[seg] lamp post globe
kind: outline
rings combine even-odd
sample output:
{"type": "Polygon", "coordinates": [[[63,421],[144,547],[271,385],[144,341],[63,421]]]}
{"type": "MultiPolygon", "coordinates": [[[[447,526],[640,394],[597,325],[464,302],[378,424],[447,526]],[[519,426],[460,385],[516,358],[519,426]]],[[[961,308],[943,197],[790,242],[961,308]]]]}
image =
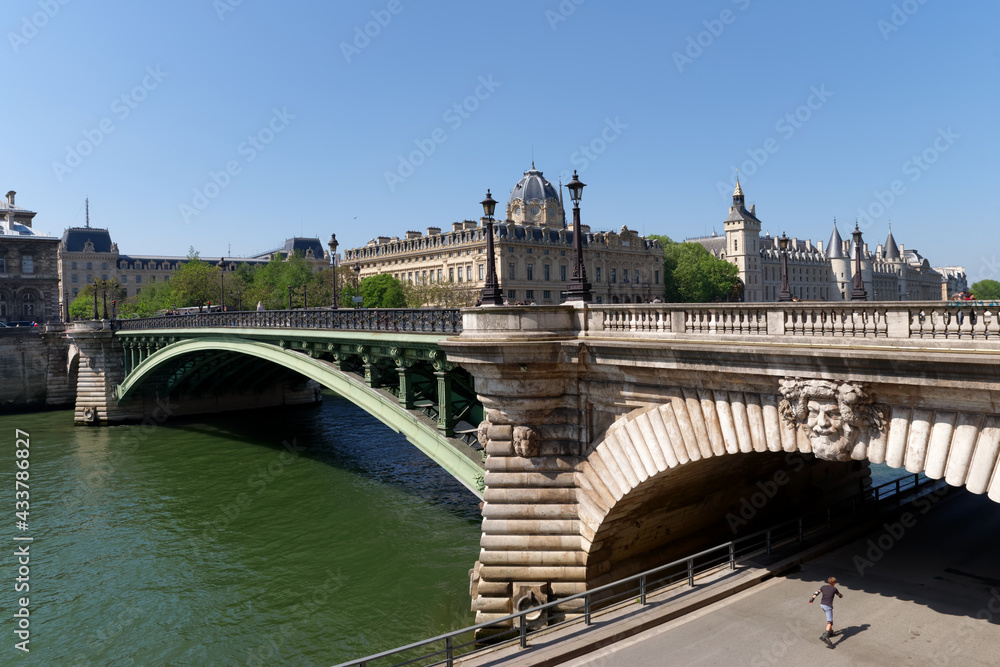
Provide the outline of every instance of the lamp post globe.
{"type": "Polygon", "coordinates": [[[778,299],[779,302],[786,302],[793,301],[793,297],[790,291],[787,274],[787,263],[789,239],[783,231],[782,236],[778,238],[779,245],[781,250],[782,266],[782,281],[778,299]]]}
{"type": "Polygon", "coordinates": [[[484,213],[486,227],[485,231],[487,246],[487,261],[485,281],[480,298],[482,305],[498,306],[503,305],[503,299],[495,266],[495,251],[493,231],[493,218],[497,202],[492,197],[489,188],[486,197],[481,203],[484,213]]]}
{"type": "Polygon", "coordinates": [[[220,259],[217,265],[220,270],[221,284],[220,297],[220,301],[223,311],[225,311],[225,288],[224,281],[225,273],[227,265],[224,258],[220,258],[220,259]]]}
{"type": "Polygon", "coordinates": [[[861,270],[861,258],[863,245],[862,240],[862,233],[859,228],[857,221],[856,226],[852,234],[855,252],[855,264],[852,285],[851,300],[856,300],[867,301],[867,295],[861,270]]]}
{"type": "MultiPolygon", "coordinates": [[[[355,298],[360,297],[360,293],[359,288],[361,267],[359,262],[356,262],[354,266],[355,280],[355,298]]],[[[356,308],[360,307],[360,301],[356,301],[355,306],[356,308]]]]}
{"type": "Polygon", "coordinates": [[[578,301],[586,303],[591,301],[591,285],[587,281],[586,273],[583,258],[583,245],[580,218],[580,202],[585,184],[579,180],[576,170],[574,170],[573,179],[567,184],[573,204],[573,231],[575,256],[573,276],[566,289],[566,301],[578,301]]]}
{"type": "Polygon", "coordinates": [[[337,265],[336,261],[337,257],[336,252],[339,245],[334,234],[332,234],[327,246],[330,248],[330,254],[331,266],[333,271],[332,300],[332,309],[338,309],[337,288],[337,265]]]}

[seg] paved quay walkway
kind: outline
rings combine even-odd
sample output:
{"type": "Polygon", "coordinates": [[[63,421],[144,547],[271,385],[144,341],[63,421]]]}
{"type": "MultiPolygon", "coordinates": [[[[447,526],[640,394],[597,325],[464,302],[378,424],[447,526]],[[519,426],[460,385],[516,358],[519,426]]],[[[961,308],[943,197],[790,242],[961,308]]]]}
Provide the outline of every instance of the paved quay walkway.
{"type": "Polygon", "coordinates": [[[919,503],[910,512],[910,527],[901,523],[906,515],[862,538],[804,564],[798,572],[776,578],[678,619],[565,663],[589,667],[686,665],[915,665],[994,666],[1000,664],[1000,507],[986,498],[959,491],[930,513],[922,514],[919,503]],[[834,600],[834,628],[844,634],[834,638],[834,649],[829,649],[818,639],[826,622],[818,603],[807,605],[810,596],[828,576],[835,576],[844,598],[834,600]]]}

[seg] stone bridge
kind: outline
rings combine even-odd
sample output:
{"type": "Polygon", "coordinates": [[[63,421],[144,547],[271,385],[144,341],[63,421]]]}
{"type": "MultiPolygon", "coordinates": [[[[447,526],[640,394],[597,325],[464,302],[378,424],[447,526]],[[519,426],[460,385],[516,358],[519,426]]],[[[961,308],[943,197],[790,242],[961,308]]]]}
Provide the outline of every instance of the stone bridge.
{"type": "MultiPolygon", "coordinates": [[[[448,331],[433,323],[431,332],[404,331],[376,311],[363,311],[370,322],[349,331],[345,314],[275,313],[272,325],[238,320],[245,314],[209,315],[182,327],[166,318],[126,325],[108,351],[122,359],[121,380],[104,409],[109,420],[153,386],[166,394],[204,385],[210,393],[224,384],[215,362],[238,384],[276,365],[341,391],[402,433],[411,382],[403,372],[417,364],[431,364],[422,377],[438,387],[436,436],[448,440],[448,378],[465,388],[467,424],[478,424],[477,441],[486,452],[481,554],[471,574],[473,606],[481,623],[509,614],[526,594],[549,601],[618,579],[731,537],[835,501],[869,485],[868,463],[880,463],[937,478],[1000,502],[1000,372],[1000,312],[982,303],[834,303],[610,306],[502,307],[464,310],[448,331]],[[399,412],[383,412],[351,391],[384,393],[399,412]],[[307,331],[307,318],[329,319],[307,331]]],[[[434,311],[409,311],[415,322],[434,311]]]]}

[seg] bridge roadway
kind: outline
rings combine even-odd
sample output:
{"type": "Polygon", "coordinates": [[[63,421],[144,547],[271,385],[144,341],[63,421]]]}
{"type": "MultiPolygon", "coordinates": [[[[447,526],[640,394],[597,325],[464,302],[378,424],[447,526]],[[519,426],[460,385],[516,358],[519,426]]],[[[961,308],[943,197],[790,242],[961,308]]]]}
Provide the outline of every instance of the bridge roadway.
{"type": "Polygon", "coordinates": [[[682,618],[567,663],[586,667],[688,665],[863,665],[997,665],[1000,653],[1000,562],[995,555],[1000,538],[1000,513],[990,499],[959,491],[924,516],[914,510],[916,522],[878,558],[869,541],[889,543],[885,527],[806,564],[800,572],[775,579],[682,618]],[[818,604],[806,605],[808,598],[828,576],[835,576],[844,598],[835,600],[834,628],[844,633],[834,639],[834,651],[818,640],[825,624],[818,604]]]}

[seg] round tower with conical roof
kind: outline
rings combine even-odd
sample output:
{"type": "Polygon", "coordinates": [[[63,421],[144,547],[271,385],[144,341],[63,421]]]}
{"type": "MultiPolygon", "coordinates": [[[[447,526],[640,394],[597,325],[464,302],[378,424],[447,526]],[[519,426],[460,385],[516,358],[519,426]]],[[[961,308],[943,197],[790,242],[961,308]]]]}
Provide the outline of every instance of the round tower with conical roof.
{"type": "Polygon", "coordinates": [[[826,255],[831,267],[833,275],[833,288],[831,292],[831,300],[846,300],[850,291],[852,278],[850,257],[844,250],[844,242],[841,237],[834,218],[834,228],[828,244],[826,255]]]}

